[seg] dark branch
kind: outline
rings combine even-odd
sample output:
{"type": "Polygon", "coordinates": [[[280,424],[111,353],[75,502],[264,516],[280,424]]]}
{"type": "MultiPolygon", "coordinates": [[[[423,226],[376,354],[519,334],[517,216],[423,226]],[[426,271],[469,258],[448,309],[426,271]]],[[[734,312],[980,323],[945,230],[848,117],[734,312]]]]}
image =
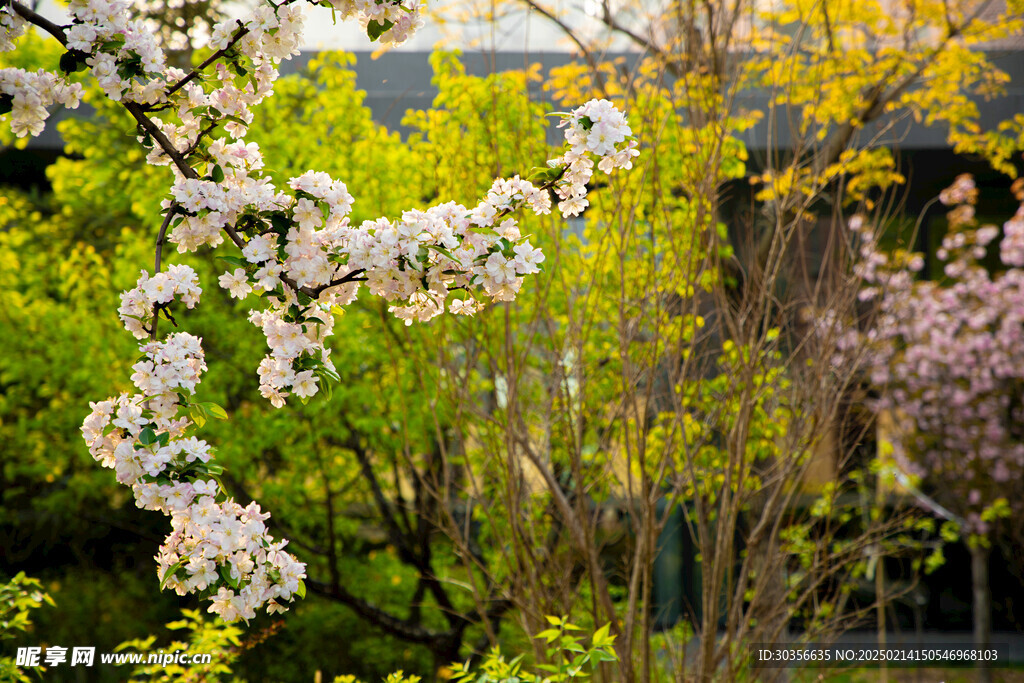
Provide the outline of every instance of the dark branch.
{"type": "Polygon", "coordinates": [[[407,642],[422,644],[434,650],[444,648],[451,643],[460,641],[464,626],[458,626],[448,631],[434,631],[398,618],[367,601],[354,595],[341,585],[329,585],[307,577],[305,583],[313,592],[345,604],[359,615],[385,632],[407,642]]]}
{"type": "Polygon", "coordinates": [[[199,132],[195,141],[184,153],[186,157],[191,155],[197,151],[204,137],[210,134],[220,123],[220,121],[211,121],[208,125],[199,132]]]}
{"type": "MultiPolygon", "coordinates": [[[[365,280],[362,275],[365,271],[361,269],[351,271],[342,277],[333,280],[326,284],[315,287],[302,287],[293,279],[281,272],[278,278],[296,292],[300,292],[313,299],[317,299],[322,292],[330,288],[355,281],[365,280]]],[[[224,229],[234,244],[240,249],[244,249],[247,243],[233,226],[226,225],[224,229]]]]}
{"type": "MultiPolygon", "coordinates": [[[[388,531],[392,542],[397,548],[401,560],[418,571],[420,578],[427,586],[450,625],[454,627],[465,619],[455,608],[441,583],[434,574],[430,559],[429,545],[419,548],[424,552],[417,553],[412,540],[416,537],[411,528],[403,529],[399,524],[391,503],[385,495],[366,452],[355,440],[351,439],[349,443],[342,444],[355,454],[364,476],[371,488],[376,505],[388,531]]],[[[425,533],[420,529],[421,540],[425,533]]]]}
{"type": "Polygon", "coordinates": [[[166,90],[165,95],[168,99],[176,92],[189,83],[197,78],[202,71],[225,55],[228,51],[232,49],[237,42],[250,31],[242,24],[240,20],[236,20],[239,26],[239,30],[234,34],[226,47],[218,50],[196,67],[187,75],[166,90]]]}
{"type": "MultiPolygon", "coordinates": [[[[173,217],[177,212],[177,204],[172,204],[168,209],[157,236],[155,247],[155,258],[154,275],[160,272],[162,259],[162,249],[165,243],[166,232],[173,217]]],[[[172,322],[174,322],[169,311],[164,304],[154,304],[153,311],[153,320],[150,332],[150,340],[156,340],[159,317],[159,313],[162,307],[172,322]]]]}

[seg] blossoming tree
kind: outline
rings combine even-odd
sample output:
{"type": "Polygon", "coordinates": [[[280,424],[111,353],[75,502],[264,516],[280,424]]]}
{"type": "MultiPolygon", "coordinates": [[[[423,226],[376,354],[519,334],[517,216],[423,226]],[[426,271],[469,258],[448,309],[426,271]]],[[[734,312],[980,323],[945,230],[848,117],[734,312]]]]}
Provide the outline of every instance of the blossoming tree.
{"type": "MultiPolygon", "coordinates": [[[[298,53],[303,19],[300,2],[262,3],[247,20],[217,23],[210,38],[211,54],[190,72],[167,66],[164,52],[141,20],[131,18],[129,2],[72,1],[70,25],[59,26],[17,1],[0,8],[0,50],[14,50],[30,24],[47,32],[67,48],[56,72],[0,69],[0,110],[18,137],[42,132],[50,105],[77,106],[83,91],[73,74],[88,69],[108,98],[122,104],[138,124],[138,138],[151,165],[169,166],[174,176],[156,240],[154,272],[142,271],[135,288],[122,294],[119,315],[126,329],[142,342],[131,379],[137,390],[95,403],[81,430],[93,456],[132,489],[138,506],[171,515],[172,531],[157,556],[161,584],[183,594],[194,591],[213,600],[209,610],[229,621],[252,618],[258,608],[277,611],[304,592],[304,567],[267,533],[267,515],[254,503],[244,508],[225,493],[210,445],[194,435],[209,417],[228,417],[218,405],[197,400],[197,387],[206,366],[200,338],[181,331],[159,338],[159,319],[178,325],[175,315],[198,304],[203,289],[194,270],[186,265],[160,266],[166,240],[183,253],[225,244],[221,258],[232,266],[218,281],[234,297],[263,299],[248,319],[264,332],[270,351],[258,367],[261,394],[278,408],[293,396],[305,402],[338,376],[324,342],[332,334],[334,314],[355,299],[362,283],[408,325],[446,312],[470,316],[486,302],[514,300],[524,276],[538,271],[544,255],[521,234],[513,212],[525,206],[537,213],[549,213],[553,191],[564,216],[576,215],[587,206],[586,189],[597,156],[599,171],[630,168],[638,146],[624,117],[608,100],[595,100],[561,116],[568,148],[531,178],[496,179],[487,194],[472,208],[451,202],[353,226],[348,219],[354,200],[343,182],[310,170],[277,189],[265,173],[259,147],[244,140],[255,106],[272,94],[279,61],[298,53]]],[[[399,45],[421,24],[419,1],[379,2],[318,2],[362,23],[370,39],[399,45]]]]}
{"type": "MultiPolygon", "coordinates": [[[[1021,514],[1020,482],[1024,473],[1024,441],[1020,432],[1024,358],[1024,203],[1004,226],[978,225],[974,209],[978,193],[972,178],[964,174],[938,197],[943,204],[955,207],[948,213],[949,231],[936,255],[944,264],[942,281],[916,280],[913,274],[924,267],[922,255],[904,252],[885,253],[868,223],[857,216],[851,224],[862,242],[856,272],[866,282],[859,299],[876,303],[877,313],[866,332],[850,328],[843,337],[836,363],[859,365],[881,395],[873,404],[875,411],[887,411],[896,417],[899,436],[891,446],[899,466],[934,492],[933,499],[958,518],[972,554],[976,640],[986,645],[990,634],[990,603],[988,583],[988,553],[995,526],[1002,517],[1021,514]],[[994,275],[982,263],[999,234],[999,269],[994,275]]],[[[1017,199],[1024,202],[1024,181],[1017,180],[1013,187],[1017,199]]]]}

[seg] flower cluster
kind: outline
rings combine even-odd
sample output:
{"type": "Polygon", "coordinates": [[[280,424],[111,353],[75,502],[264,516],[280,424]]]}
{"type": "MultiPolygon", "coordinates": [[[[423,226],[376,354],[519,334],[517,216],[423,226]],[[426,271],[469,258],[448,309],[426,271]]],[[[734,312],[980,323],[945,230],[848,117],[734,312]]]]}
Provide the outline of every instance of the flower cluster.
{"type": "MultiPolygon", "coordinates": [[[[68,7],[73,21],[65,32],[68,52],[61,61],[61,73],[29,74],[21,70],[6,70],[0,82],[0,104],[4,95],[16,99],[11,125],[17,135],[39,135],[47,115],[45,108],[55,103],[76,108],[81,89],[68,81],[69,74],[87,67],[110,99],[151,106],[172,104],[182,123],[176,124],[153,117],[154,123],[178,150],[191,148],[198,138],[203,120],[220,122],[235,138],[242,136],[252,118],[251,109],[269,94],[278,75],[276,64],[300,53],[304,15],[294,0],[258,5],[247,20],[224,20],[213,27],[208,44],[223,54],[233,69],[218,61],[213,74],[197,78],[166,64],[166,55],[142,19],[133,19],[129,0],[72,0],[68,7]],[[248,83],[237,84],[234,76],[248,77],[248,83]]],[[[373,37],[390,46],[407,40],[422,23],[420,1],[321,0],[324,4],[360,20],[373,37]]],[[[26,22],[8,6],[0,8],[0,52],[14,49],[16,39],[24,34],[26,22]]],[[[167,151],[153,146],[150,163],[168,163],[167,151]]]]}
{"type": "Polygon", "coordinates": [[[140,505],[148,490],[146,507],[167,512],[176,507],[168,502],[171,490],[150,491],[144,486],[145,478],[157,478],[176,460],[209,462],[208,448],[205,442],[179,440],[190,423],[177,418],[182,394],[192,394],[205,367],[199,339],[182,332],[165,341],[143,345],[144,358],[133,366],[132,380],[142,393],[134,395],[122,394],[118,398],[92,404],[93,412],[84,422],[83,433],[92,456],[106,467],[116,469],[118,482],[133,487],[140,505]],[[167,494],[159,499],[152,497],[158,493],[167,494]],[[165,432],[166,438],[158,437],[157,432],[165,432]]]}
{"type": "Polygon", "coordinates": [[[424,4],[417,0],[399,0],[391,2],[377,2],[373,0],[326,0],[320,3],[341,13],[343,20],[354,16],[372,39],[379,39],[380,43],[386,46],[397,46],[409,39],[424,23],[421,13],[424,4]]]}
{"type": "MultiPolygon", "coordinates": [[[[427,321],[446,311],[469,316],[482,307],[481,299],[512,301],[522,286],[522,276],[538,272],[544,254],[522,236],[512,212],[526,206],[539,215],[551,212],[548,192],[523,178],[499,179],[472,209],[453,202],[403,213],[400,220],[379,219],[352,226],[348,219],[354,200],[344,183],[312,170],[288,181],[289,192],[278,190],[262,172],[264,159],[256,143],[216,140],[208,145],[208,174],[204,179],[179,176],[164,207],[179,212],[168,239],[182,252],[222,243],[224,230],[231,228],[240,256],[222,257],[234,267],[219,276],[219,284],[237,299],[260,293],[269,303],[267,309],[250,312],[249,320],[261,328],[271,349],[258,368],[261,394],[279,408],[292,393],[304,400],[318,393],[321,381],[337,377],[325,343],[333,329],[333,308],[350,304],[364,281],[370,293],[391,302],[390,311],[407,323],[427,321]]],[[[629,166],[637,153],[635,140],[625,140],[630,128],[621,113],[605,100],[582,106],[565,119],[574,132],[588,114],[596,117],[597,136],[570,134],[570,148],[564,156],[549,161],[551,185],[585,207],[593,154],[599,154],[602,171],[629,166]]],[[[158,302],[137,289],[126,294],[121,314],[135,334],[143,334],[147,320],[142,310],[158,302]]]]}
{"type": "MultiPolygon", "coordinates": [[[[1015,427],[1024,421],[1024,277],[1017,256],[1024,205],[1004,227],[1000,252],[1006,269],[994,276],[979,263],[1001,231],[996,226],[975,226],[972,203],[978,195],[969,177],[962,177],[941,196],[944,203],[958,203],[949,214],[950,230],[936,256],[944,263],[945,283],[915,280],[910,274],[924,265],[920,254],[882,254],[872,232],[859,217],[852,226],[863,241],[857,272],[865,281],[860,300],[876,302],[876,317],[865,333],[850,325],[840,335],[838,363],[856,362],[881,394],[872,404],[874,410],[889,411],[898,418],[902,438],[895,446],[899,462],[907,472],[941,482],[940,489],[952,494],[946,504],[960,508],[975,533],[984,533],[988,526],[980,519],[984,503],[999,497],[999,487],[1024,475],[1024,438],[1015,427]]],[[[834,316],[821,325],[834,331],[840,325],[834,316]]]]}
{"type": "MultiPolygon", "coordinates": [[[[259,367],[261,393],[279,407],[291,392],[304,399],[317,394],[319,379],[335,374],[324,344],[333,327],[332,308],[350,303],[364,280],[370,292],[392,303],[391,312],[408,323],[430,319],[446,311],[472,315],[482,305],[472,296],[473,288],[480,287],[487,298],[502,301],[512,300],[520,288],[522,275],[538,272],[544,255],[521,236],[517,223],[508,214],[523,204],[542,214],[551,210],[547,194],[521,178],[499,179],[473,210],[452,202],[417,211],[406,211],[398,222],[380,219],[352,227],[347,220],[353,201],[344,184],[322,173],[308,172],[288,182],[295,196],[273,194],[269,186],[264,186],[266,203],[248,206],[250,219],[241,237],[241,258],[230,259],[235,267],[218,278],[221,286],[240,299],[258,290],[272,302],[267,310],[251,312],[250,321],[262,328],[271,351],[259,367]],[[463,291],[465,296],[449,300],[452,291],[463,291]]],[[[211,184],[188,197],[181,191],[174,196],[184,209],[207,213],[201,220],[208,223],[210,215],[226,216],[211,184]]],[[[211,231],[195,230],[195,220],[184,219],[170,236],[182,246],[181,226],[190,245],[209,239],[211,231]]]]}
{"type": "Polygon", "coordinates": [[[132,488],[138,507],[165,512],[172,517],[172,531],[156,557],[162,582],[181,594],[198,591],[215,598],[210,609],[228,621],[253,618],[257,609],[266,604],[269,611],[284,610],[279,601],[290,601],[300,590],[305,567],[282,550],[286,542],[269,537],[264,521],[269,517],[254,503],[244,508],[224,495],[216,477],[220,469],[212,463],[212,450],[206,442],[187,435],[194,423],[195,411],[219,413],[219,408],[190,401],[206,367],[199,339],[186,333],[176,333],[161,342],[142,344],[143,358],[133,366],[132,380],[139,392],[91,404],[92,410],[81,428],[91,455],[104,466],[115,469],[118,481],[132,488]]]}
{"type": "MultiPolygon", "coordinates": [[[[352,226],[347,220],[354,201],[343,182],[313,170],[288,181],[292,194],[278,191],[260,171],[264,166],[258,146],[240,141],[228,144],[218,140],[209,147],[214,169],[206,179],[179,178],[172,189],[173,202],[186,214],[178,219],[169,237],[184,252],[205,244],[219,244],[224,227],[234,225],[240,228],[233,239],[242,256],[223,257],[235,267],[219,276],[219,284],[240,299],[259,292],[271,303],[265,310],[250,312],[250,321],[262,329],[271,350],[259,366],[261,394],[279,408],[292,393],[304,400],[318,393],[320,381],[337,376],[325,344],[333,328],[332,310],[353,301],[362,281],[371,293],[392,303],[389,310],[407,323],[429,320],[445,311],[470,316],[482,307],[478,295],[493,301],[512,301],[522,286],[522,276],[538,272],[544,254],[522,236],[512,212],[526,206],[539,215],[551,212],[548,192],[521,178],[497,179],[478,204],[471,209],[453,202],[403,213],[400,220],[379,219],[352,226]]],[[[608,102],[579,109],[599,117],[601,125],[622,135],[629,131],[624,117],[608,102]]],[[[614,162],[607,170],[630,164],[637,144],[631,140],[621,149],[595,141],[604,169],[609,158],[614,162]]],[[[586,179],[593,164],[586,139],[577,140],[567,154],[576,160],[555,159],[548,163],[588,164],[586,179]]],[[[555,188],[571,187],[574,171],[556,167],[552,179],[555,188]]],[[[570,190],[575,201],[587,202],[584,181],[570,190]]]]}
{"type": "Polygon", "coordinates": [[[270,514],[261,512],[259,505],[252,503],[245,507],[230,499],[217,502],[207,489],[195,495],[194,502],[172,517],[173,530],[157,555],[160,574],[165,577],[167,585],[180,594],[197,591],[207,591],[212,601],[209,610],[229,622],[254,618],[256,609],[265,606],[269,614],[286,610],[280,602],[290,602],[296,594],[301,596],[304,591],[305,566],[283,550],[288,541],[275,541],[268,535],[265,523],[270,514]]]}
{"type": "Polygon", "coordinates": [[[327,309],[328,303],[301,308],[293,304],[286,306],[282,304],[263,311],[252,311],[248,320],[262,329],[271,351],[261,362],[258,368],[261,395],[268,399],[276,407],[282,407],[290,392],[304,400],[315,395],[319,390],[318,384],[321,378],[337,379],[335,368],[330,359],[330,350],[325,345],[326,338],[333,332],[333,314],[327,309]]]}
{"type": "Polygon", "coordinates": [[[976,203],[978,195],[978,191],[973,178],[970,174],[961,174],[956,178],[951,186],[941,191],[939,195],[939,200],[943,205],[950,206],[964,205],[965,206],[972,206],[976,203]]]}
{"type": "Polygon", "coordinates": [[[98,83],[110,99],[118,102],[129,91],[138,102],[152,94],[145,87],[146,82],[161,76],[165,67],[165,56],[153,33],[149,31],[142,20],[132,20],[130,14],[131,4],[126,0],[72,0],[67,7],[74,21],[66,33],[68,49],[87,55],[86,61],[98,83]]]}
{"type": "Polygon", "coordinates": [[[560,122],[559,127],[566,127],[565,137],[570,149],[562,156],[549,161],[549,165],[568,167],[560,183],[555,189],[560,198],[559,207],[565,217],[579,215],[589,204],[586,195],[586,183],[592,178],[593,162],[587,153],[601,157],[598,167],[603,173],[610,174],[615,168],[632,169],[632,159],[639,155],[638,146],[624,115],[608,100],[601,99],[591,101],[573,110],[560,122]]]}
{"type": "Polygon", "coordinates": [[[144,339],[149,335],[152,327],[154,311],[168,304],[177,297],[189,308],[193,308],[198,301],[202,292],[197,276],[193,269],[186,265],[171,265],[166,272],[157,273],[151,277],[143,270],[135,288],[122,293],[120,306],[118,310],[119,316],[126,329],[139,339],[144,339]]]}
{"type": "MultiPolygon", "coordinates": [[[[43,131],[49,112],[47,108],[55,104],[59,104],[72,109],[77,108],[81,100],[82,88],[80,84],[69,84],[61,77],[41,69],[35,72],[17,68],[0,68],[0,106],[6,97],[11,117],[10,124],[12,132],[18,137],[37,136],[43,131]]],[[[8,16],[0,11],[0,17],[8,16]]]]}
{"type": "Polygon", "coordinates": [[[0,6],[0,52],[12,51],[15,47],[15,40],[25,34],[27,29],[27,22],[9,6],[0,6]]]}

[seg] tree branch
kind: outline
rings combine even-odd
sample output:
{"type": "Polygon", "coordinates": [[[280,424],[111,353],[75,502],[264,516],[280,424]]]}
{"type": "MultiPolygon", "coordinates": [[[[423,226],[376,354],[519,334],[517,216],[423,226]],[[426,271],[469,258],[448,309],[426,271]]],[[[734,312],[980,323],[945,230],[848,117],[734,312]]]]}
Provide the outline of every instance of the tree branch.
{"type": "Polygon", "coordinates": [[[229,42],[227,46],[217,51],[197,66],[187,75],[165,91],[165,95],[168,99],[176,92],[195,79],[206,68],[217,61],[233,48],[236,43],[250,31],[244,26],[239,19],[235,21],[238,23],[239,28],[229,42]]]}
{"type": "Polygon", "coordinates": [[[557,16],[533,0],[524,0],[525,4],[531,9],[537,12],[558,26],[577,46],[587,63],[590,67],[597,81],[598,88],[602,93],[606,93],[606,84],[603,77],[598,68],[598,64],[591,51],[575,34],[573,30],[562,20],[557,16]]]}
{"type": "Polygon", "coordinates": [[[542,476],[567,527],[580,552],[586,557],[595,591],[610,621],[612,632],[622,641],[623,632],[616,616],[616,612],[607,589],[607,585],[602,568],[597,558],[597,552],[589,541],[588,536],[579,518],[575,513],[561,486],[549,469],[540,459],[527,438],[516,429],[513,437],[521,447],[522,451],[542,476]]]}
{"type": "Polygon", "coordinates": [[[360,616],[389,634],[408,642],[422,644],[433,648],[449,641],[462,631],[463,627],[441,632],[427,629],[406,620],[400,619],[367,601],[354,595],[341,585],[329,585],[307,577],[305,583],[314,592],[347,605],[360,616]]]}
{"type": "Polygon", "coordinates": [[[918,65],[913,72],[907,75],[886,93],[883,83],[876,84],[871,97],[857,118],[861,125],[857,126],[845,122],[829,141],[815,162],[814,167],[817,172],[821,172],[831,164],[835,162],[846,148],[857,129],[881,116],[884,112],[886,106],[904,93],[920,79],[926,69],[931,66],[952,40],[961,35],[963,27],[968,25],[982,14],[985,9],[991,4],[992,0],[986,0],[977,7],[974,12],[959,25],[954,24],[947,16],[947,30],[942,40],[918,65]]]}
{"type": "Polygon", "coordinates": [[[681,70],[674,63],[669,54],[663,49],[658,46],[651,40],[645,39],[629,29],[615,21],[608,2],[603,2],[603,6],[602,21],[610,30],[621,33],[626,36],[640,47],[656,56],[659,60],[663,62],[676,78],[681,77],[681,70]]]}
{"type": "Polygon", "coordinates": [[[343,445],[355,454],[365,478],[370,485],[375,502],[387,528],[392,542],[398,549],[400,558],[419,572],[421,580],[425,582],[449,624],[454,627],[465,620],[464,616],[457,611],[440,582],[435,575],[429,557],[429,546],[424,553],[417,553],[410,541],[414,535],[412,529],[402,529],[399,524],[374,472],[368,456],[364,449],[353,439],[343,445]]]}
{"type": "MultiPolygon", "coordinates": [[[[166,212],[165,217],[159,230],[155,245],[154,275],[160,272],[161,268],[162,254],[162,249],[165,243],[166,232],[173,217],[176,214],[177,204],[173,203],[166,212]]],[[[153,320],[150,332],[150,339],[156,341],[160,309],[165,306],[157,303],[153,306],[153,320]]],[[[171,316],[168,310],[168,316],[171,316]]]]}
{"type": "MultiPolygon", "coordinates": [[[[147,114],[147,110],[143,105],[123,100],[122,104],[146,133],[150,135],[185,178],[197,180],[201,177],[187,162],[186,157],[195,150],[190,149],[183,153],[176,148],[147,114]]],[[[316,288],[300,287],[294,279],[282,274],[279,278],[293,290],[315,299],[325,290],[361,279],[362,270],[355,270],[316,288]]],[[[12,0],[11,5],[17,13],[31,23],[45,30],[56,38],[62,45],[66,46],[67,39],[63,29],[22,4],[12,0]]],[[[225,230],[231,239],[240,249],[245,247],[246,243],[232,226],[225,226],[225,230]]],[[[198,76],[199,70],[194,70],[191,74],[171,88],[167,94],[173,93],[198,76]]],[[[244,29],[234,36],[232,45],[248,31],[244,29]]],[[[203,63],[204,67],[216,60],[211,57],[203,63]]],[[[216,58],[221,57],[229,47],[218,52],[216,58]]]]}

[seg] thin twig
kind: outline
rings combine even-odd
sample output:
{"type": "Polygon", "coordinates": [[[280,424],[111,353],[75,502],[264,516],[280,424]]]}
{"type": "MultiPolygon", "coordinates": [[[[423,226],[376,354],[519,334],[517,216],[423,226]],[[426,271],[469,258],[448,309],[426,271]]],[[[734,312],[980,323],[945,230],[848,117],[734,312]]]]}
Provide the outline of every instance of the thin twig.
{"type": "Polygon", "coordinates": [[[607,94],[606,84],[603,76],[600,72],[597,62],[593,55],[591,50],[582,42],[576,34],[562,19],[533,0],[524,0],[526,5],[531,9],[537,12],[559,27],[567,37],[569,37],[577,46],[597,80],[597,85],[602,94],[607,94]]]}
{"type": "Polygon", "coordinates": [[[199,132],[195,141],[184,153],[186,157],[191,155],[197,151],[204,137],[208,135],[219,125],[221,121],[213,121],[199,132]]]}
{"type": "Polygon", "coordinates": [[[178,203],[172,203],[167,211],[158,234],[155,246],[154,274],[160,272],[162,261],[162,249],[166,241],[166,233],[172,219],[177,212],[178,207],[178,203]]]}
{"type": "Polygon", "coordinates": [[[249,29],[244,26],[240,20],[236,20],[239,26],[239,30],[234,34],[227,46],[217,51],[197,66],[187,75],[165,91],[165,97],[169,98],[175,93],[190,82],[196,79],[203,70],[218,60],[231,50],[240,39],[249,33],[249,29]]]}
{"type": "MultiPolygon", "coordinates": [[[[177,212],[177,203],[172,203],[166,213],[158,234],[155,245],[154,272],[154,276],[161,271],[162,255],[162,250],[165,243],[166,233],[172,219],[177,212]]],[[[157,303],[153,308],[153,320],[150,332],[150,340],[156,340],[159,317],[159,312],[162,308],[168,316],[168,319],[177,326],[170,314],[165,305],[157,303]]]]}

